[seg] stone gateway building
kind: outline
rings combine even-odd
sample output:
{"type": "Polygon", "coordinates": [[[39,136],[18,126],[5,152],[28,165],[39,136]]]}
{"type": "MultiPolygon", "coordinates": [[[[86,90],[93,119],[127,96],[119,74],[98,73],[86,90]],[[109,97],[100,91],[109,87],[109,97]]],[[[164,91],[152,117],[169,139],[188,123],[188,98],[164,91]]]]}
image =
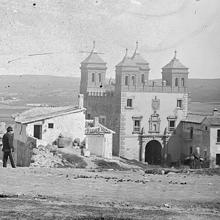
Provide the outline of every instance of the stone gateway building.
{"type": "Polygon", "coordinates": [[[149,63],[142,57],[138,51],[138,42],[134,53],[129,58],[127,48],[123,59],[116,66],[115,83],[107,83],[106,76],[106,63],[95,50],[94,46],[87,58],[81,62],[81,76],[80,93],[84,95],[84,103],[87,110],[86,117],[90,119],[98,116],[100,122],[115,132],[113,142],[113,154],[130,159],[134,159],[152,164],[160,164],[166,161],[175,161],[172,157],[172,152],[168,149],[174,149],[169,140],[181,120],[186,118],[188,110],[188,93],[187,89],[188,79],[188,68],[183,65],[177,58],[176,51],[170,62],[162,68],[162,78],[161,82],[153,82],[149,81],[149,71],[150,73],[149,63]]]}

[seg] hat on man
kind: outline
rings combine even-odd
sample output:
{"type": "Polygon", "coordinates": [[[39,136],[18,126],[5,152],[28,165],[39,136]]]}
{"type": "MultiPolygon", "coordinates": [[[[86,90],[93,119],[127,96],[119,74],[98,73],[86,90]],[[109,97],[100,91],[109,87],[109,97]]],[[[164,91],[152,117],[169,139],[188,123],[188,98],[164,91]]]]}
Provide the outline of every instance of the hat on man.
{"type": "Polygon", "coordinates": [[[7,132],[13,131],[12,127],[10,125],[7,129],[7,132]]]}

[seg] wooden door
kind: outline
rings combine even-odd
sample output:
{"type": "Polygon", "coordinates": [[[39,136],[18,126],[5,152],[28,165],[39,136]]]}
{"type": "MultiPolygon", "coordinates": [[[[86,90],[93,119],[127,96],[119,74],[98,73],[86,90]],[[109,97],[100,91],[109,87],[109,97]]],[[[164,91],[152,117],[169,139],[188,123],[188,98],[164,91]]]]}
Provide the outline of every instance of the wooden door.
{"type": "Polygon", "coordinates": [[[34,137],[38,139],[42,139],[42,125],[34,125],[34,137]]]}

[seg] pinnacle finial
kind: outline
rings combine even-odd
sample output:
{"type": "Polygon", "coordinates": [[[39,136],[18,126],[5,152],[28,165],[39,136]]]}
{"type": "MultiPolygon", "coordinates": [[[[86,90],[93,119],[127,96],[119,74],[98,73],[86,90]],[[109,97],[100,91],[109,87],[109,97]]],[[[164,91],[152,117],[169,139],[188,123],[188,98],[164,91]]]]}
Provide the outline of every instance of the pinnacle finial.
{"type": "Polygon", "coordinates": [[[136,47],[135,51],[139,50],[138,49],[138,41],[136,41],[136,47]]]}
{"type": "Polygon", "coordinates": [[[174,59],[176,59],[177,53],[176,49],[174,52],[174,59]]]}
{"type": "Polygon", "coordinates": [[[93,45],[92,52],[94,52],[95,48],[95,44],[96,44],[95,40],[93,40],[93,45]]]}
{"type": "Polygon", "coordinates": [[[128,52],[128,48],[126,48],[125,57],[127,57],[128,52]]]}

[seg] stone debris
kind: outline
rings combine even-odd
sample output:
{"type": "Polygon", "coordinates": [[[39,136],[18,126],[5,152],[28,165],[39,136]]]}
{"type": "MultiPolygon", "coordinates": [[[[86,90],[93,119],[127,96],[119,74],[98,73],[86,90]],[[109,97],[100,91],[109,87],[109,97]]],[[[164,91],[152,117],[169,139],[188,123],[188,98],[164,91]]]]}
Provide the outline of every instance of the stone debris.
{"type": "Polygon", "coordinates": [[[63,166],[63,163],[62,156],[58,154],[56,154],[56,150],[54,146],[49,146],[51,145],[46,146],[40,145],[39,146],[33,149],[33,155],[32,155],[30,167],[45,167],[49,168],[63,166]]]}
{"type": "Polygon", "coordinates": [[[166,203],[165,202],[164,207],[169,208],[170,208],[172,207],[168,204],[166,203]]]}
{"type": "Polygon", "coordinates": [[[81,175],[77,175],[72,178],[74,179],[103,179],[107,182],[111,181],[110,180],[116,184],[119,183],[125,182],[138,183],[145,184],[151,181],[147,180],[134,180],[125,178],[124,180],[124,178],[120,178],[107,176],[101,176],[97,175],[93,176],[81,175]]]}

